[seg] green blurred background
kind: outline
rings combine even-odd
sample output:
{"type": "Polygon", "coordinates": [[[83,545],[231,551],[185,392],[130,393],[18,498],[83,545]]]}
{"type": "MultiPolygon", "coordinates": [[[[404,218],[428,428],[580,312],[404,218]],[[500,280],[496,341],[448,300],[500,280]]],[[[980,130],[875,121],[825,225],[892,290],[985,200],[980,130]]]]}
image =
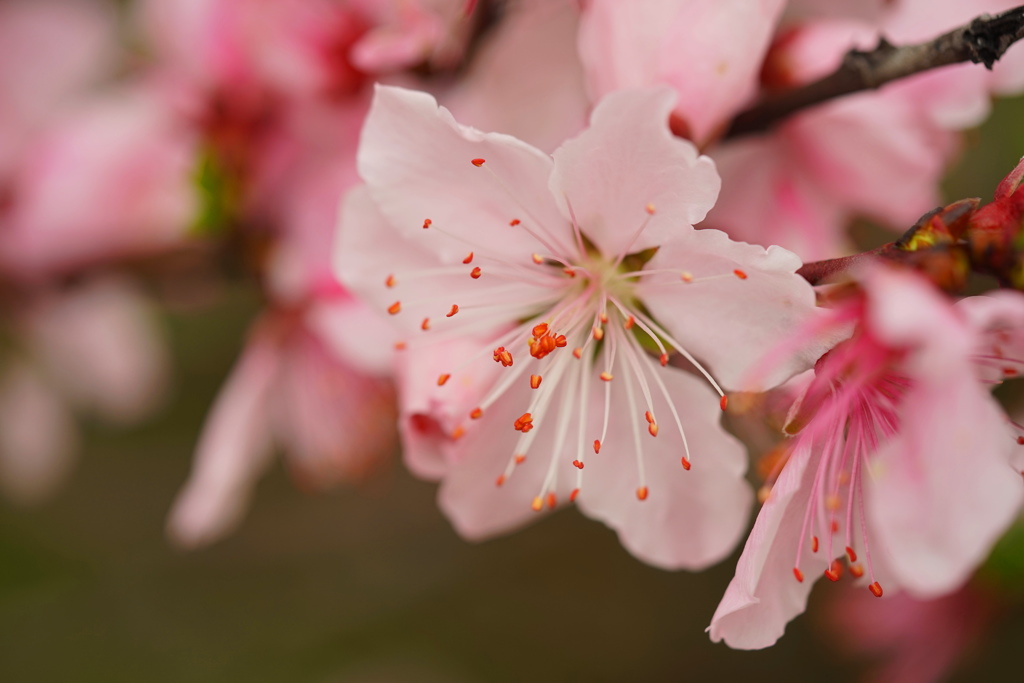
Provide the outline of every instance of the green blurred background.
{"type": "MultiPolygon", "coordinates": [[[[165,514],[187,474],[191,453],[205,414],[241,346],[247,324],[259,306],[255,291],[228,289],[213,308],[164,315],[177,366],[174,395],[164,414],[127,434],[89,425],[84,453],[69,486],[42,508],[22,511],[0,501],[0,681],[354,681],[358,682],[708,680],[850,681],[861,677],[866,665],[838,654],[836,631],[826,629],[819,610],[835,589],[820,582],[812,597],[810,614],[793,622],[777,647],[761,652],[736,652],[710,643],[703,632],[731,575],[736,556],[704,574],[670,573],[647,567],[626,554],[610,531],[570,508],[510,537],[475,545],[461,541],[434,506],[435,485],[414,480],[397,461],[361,486],[310,496],[297,490],[279,465],[259,486],[251,512],[237,533],[210,549],[185,554],[170,547],[162,534],[165,514]]],[[[947,185],[950,198],[978,195],[986,198],[1024,152],[1024,99],[1001,101],[986,128],[968,135],[965,153],[947,185]]],[[[1024,641],[1024,611],[1010,608],[987,643],[954,675],[957,681],[1019,680],[1019,647],[1024,641]]]]}

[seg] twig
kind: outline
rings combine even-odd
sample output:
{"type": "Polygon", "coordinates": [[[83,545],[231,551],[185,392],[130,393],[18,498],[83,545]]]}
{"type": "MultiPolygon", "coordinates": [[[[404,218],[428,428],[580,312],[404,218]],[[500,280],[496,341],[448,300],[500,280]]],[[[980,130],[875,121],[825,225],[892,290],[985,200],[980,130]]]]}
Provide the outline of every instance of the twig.
{"type": "Polygon", "coordinates": [[[870,51],[850,50],[837,70],[824,78],[801,87],[771,96],[736,117],[724,137],[731,138],[765,131],[778,122],[796,112],[851,93],[878,88],[887,83],[935,68],[963,62],[983,63],[989,70],[1013,43],[1024,38],[1024,5],[993,16],[983,14],[967,24],[925,43],[895,47],[883,37],[876,48],[870,51]]]}

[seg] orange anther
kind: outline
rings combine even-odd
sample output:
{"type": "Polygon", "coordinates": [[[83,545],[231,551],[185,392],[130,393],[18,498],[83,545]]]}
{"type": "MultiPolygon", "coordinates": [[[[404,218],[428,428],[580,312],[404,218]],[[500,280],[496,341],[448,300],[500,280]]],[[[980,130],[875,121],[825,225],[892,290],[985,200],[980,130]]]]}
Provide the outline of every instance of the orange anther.
{"type": "Polygon", "coordinates": [[[531,508],[536,512],[539,512],[543,507],[543,499],[539,496],[534,498],[531,504],[531,508]]]}
{"type": "Polygon", "coordinates": [[[557,505],[557,499],[556,494],[552,492],[548,494],[547,501],[549,509],[554,509],[557,505]]]}
{"type": "Polygon", "coordinates": [[[851,547],[847,546],[845,549],[851,563],[856,562],[857,560],[857,556],[855,552],[851,547]]]}
{"type": "Polygon", "coordinates": [[[470,273],[471,278],[475,279],[479,279],[482,275],[482,271],[480,267],[475,267],[470,273]]]}
{"type": "Polygon", "coordinates": [[[520,224],[521,222],[520,220],[516,218],[517,219],[512,219],[509,223],[510,226],[514,227],[520,224]]]}
{"type": "Polygon", "coordinates": [[[604,371],[598,377],[603,381],[609,382],[613,380],[613,376],[610,372],[604,371]]]}
{"type": "Polygon", "coordinates": [[[577,347],[573,350],[572,354],[576,359],[580,359],[581,358],[583,349],[581,347],[577,347]]]}
{"type": "Polygon", "coordinates": [[[748,279],[748,275],[742,270],[737,269],[733,271],[733,272],[735,276],[742,280],[748,279]]]}
{"type": "Polygon", "coordinates": [[[533,419],[531,413],[525,413],[514,421],[514,427],[517,431],[521,431],[524,433],[528,432],[533,426],[532,421],[533,419]]]}
{"type": "Polygon", "coordinates": [[[629,330],[633,328],[635,324],[635,317],[630,314],[624,323],[624,329],[629,330]]]}
{"type": "Polygon", "coordinates": [[[830,581],[837,582],[841,576],[838,573],[834,572],[831,567],[825,570],[824,574],[830,581]]]}
{"type": "Polygon", "coordinates": [[[500,363],[505,367],[513,366],[513,358],[510,352],[506,350],[502,345],[493,350],[493,360],[500,363]]]}
{"type": "Polygon", "coordinates": [[[402,341],[399,341],[394,344],[394,349],[397,350],[404,350],[408,347],[406,343],[402,341]]]}
{"type": "Polygon", "coordinates": [[[542,256],[540,254],[534,253],[531,258],[535,264],[539,265],[543,264],[544,260],[542,256]]]}
{"type": "Polygon", "coordinates": [[[648,495],[648,489],[646,486],[642,486],[637,489],[636,494],[638,500],[643,501],[647,499],[648,495]]]}
{"type": "Polygon", "coordinates": [[[426,331],[430,329],[430,325],[429,318],[424,318],[421,324],[421,330],[426,331]]]}
{"type": "Polygon", "coordinates": [[[838,581],[842,575],[842,563],[838,560],[833,560],[829,568],[825,571],[825,575],[833,582],[838,581]]]}
{"type": "Polygon", "coordinates": [[[542,376],[538,375],[531,375],[530,380],[530,385],[532,389],[537,389],[541,384],[542,380],[542,376]]]}
{"type": "Polygon", "coordinates": [[[575,269],[566,267],[568,268],[563,269],[564,274],[571,278],[573,278],[577,275],[575,269]]]}
{"type": "Polygon", "coordinates": [[[691,464],[689,460],[684,456],[681,459],[681,463],[683,468],[688,471],[691,469],[691,464]]]}
{"type": "Polygon", "coordinates": [[[385,282],[386,287],[390,288],[394,287],[396,283],[396,279],[393,274],[389,274],[386,279],[385,282]]]}
{"type": "Polygon", "coordinates": [[[478,419],[483,416],[483,411],[479,406],[470,412],[470,419],[478,419]]]}
{"type": "Polygon", "coordinates": [[[869,591],[876,597],[880,598],[883,594],[882,586],[876,581],[868,586],[869,591]]]}
{"type": "Polygon", "coordinates": [[[658,426],[656,422],[651,422],[649,425],[648,430],[652,437],[656,437],[658,434],[658,426]]]}
{"type": "Polygon", "coordinates": [[[593,336],[594,340],[599,341],[603,339],[604,333],[603,328],[594,326],[593,331],[593,336]]]}
{"type": "Polygon", "coordinates": [[[400,301],[396,301],[387,309],[388,313],[394,315],[400,312],[401,308],[400,301]]]}
{"type": "Polygon", "coordinates": [[[432,220],[428,218],[426,219],[425,219],[422,225],[423,229],[428,229],[432,224],[432,220]]]}
{"type": "Polygon", "coordinates": [[[451,307],[450,311],[446,314],[446,317],[451,317],[458,313],[460,309],[458,305],[453,304],[451,307]]]}
{"type": "Polygon", "coordinates": [[[452,440],[457,440],[461,438],[465,434],[465,430],[463,426],[458,426],[452,431],[451,436],[452,440]]]}
{"type": "Polygon", "coordinates": [[[532,337],[539,338],[544,336],[547,334],[549,327],[547,323],[541,323],[533,327],[532,332],[532,337]]]}
{"type": "Polygon", "coordinates": [[[583,469],[585,464],[581,461],[577,459],[577,460],[572,461],[572,464],[579,469],[583,469]]]}
{"type": "Polygon", "coordinates": [[[594,440],[593,447],[595,454],[599,454],[601,449],[601,441],[599,440],[594,440]]]}
{"type": "Polygon", "coordinates": [[[662,353],[660,356],[659,360],[662,367],[663,367],[667,366],[669,359],[669,357],[667,353],[662,353]]]}
{"type": "Polygon", "coordinates": [[[474,252],[470,251],[467,255],[463,260],[463,264],[468,264],[472,262],[474,257],[474,252]]]}
{"type": "Polygon", "coordinates": [[[645,207],[646,212],[650,215],[654,215],[655,211],[655,206],[652,204],[648,203],[645,207]]]}
{"type": "Polygon", "coordinates": [[[569,498],[570,502],[574,502],[576,499],[579,493],[579,489],[575,487],[570,494],[569,498]]]}
{"type": "Polygon", "coordinates": [[[849,568],[851,575],[856,578],[861,578],[864,574],[864,567],[860,564],[850,564],[849,568]]]}
{"type": "Polygon", "coordinates": [[[827,510],[832,511],[836,511],[840,509],[841,505],[841,501],[838,495],[834,494],[828,494],[825,498],[825,506],[827,510]]]}
{"type": "Polygon", "coordinates": [[[728,397],[727,395],[723,395],[720,400],[720,407],[722,411],[726,411],[728,406],[728,397]]]}
{"type": "Polygon", "coordinates": [[[812,547],[812,552],[816,553],[819,549],[819,540],[817,536],[815,535],[816,536],[812,536],[812,542],[811,549],[812,547]]]}
{"type": "Polygon", "coordinates": [[[496,482],[495,482],[497,487],[501,487],[504,484],[506,480],[506,476],[504,474],[497,476],[496,482]]]}
{"type": "Polygon", "coordinates": [[[599,314],[599,319],[602,324],[607,324],[608,320],[608,315],[604,312],[603,312],[599,314]]]}
{"type": "Polygon", "coordinates": [[[694,278],[691,272],[686,271],[682,271],[680,274],[681,280],[685,283],[689,283],[693,282],[694,278]]]}
{"type": "Polygon", "coordinates": [[[475,158],[471,160],[472,164],[477,167],[481,167],[485,162],[485,159],[481,158],[475,158]]]}
{"type": "Polygon", "coordinates": [[[451,377],[450,373],[440,374],[437,381],[438,386],[443,386],[451,377]]]}
{"type": "Polygon", "coordinates": [[[802,583],[804,580],[804,576],[802,572],[799,568],[794,567],[793,573],[797,581],[802,583]]]}
{"type": "Polygon", "coordinates": [[[514,461],[516,465],[519,465],[526,461],[526,456],[523,454],[516,454],[514,457],[514,461]]]}
{"type": "Polygon", "coordinates": [[[651,412],[649,411],[645,411],[645,418],[648,423],[652,423],[654,422],[654,418],[651,412]]]}
{"type": "Polygon", "coordinates": [[[563,335],[558,335],[554,337],[554,339],[556,348],[563,348],[567,346],[567,338],[563,335]]]}

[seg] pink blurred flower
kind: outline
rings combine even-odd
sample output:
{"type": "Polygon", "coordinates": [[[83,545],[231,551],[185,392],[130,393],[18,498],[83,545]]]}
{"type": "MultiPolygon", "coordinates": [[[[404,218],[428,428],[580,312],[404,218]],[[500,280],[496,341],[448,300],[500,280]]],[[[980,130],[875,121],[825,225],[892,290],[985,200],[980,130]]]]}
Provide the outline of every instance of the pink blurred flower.
{"type": "MultiPolygon", "coordinates": [[[[380,87],[366,123],[358,166],[366,186],[350,193],[342,209],[337,264],[344,282],[382,313],[387,310],[404,333],[400,378],[405,458],[415,473],[442,480],[439,502],[462,535],[478,539],[524,524],[534,511],[568,499],[618,531],[625,546],[644,560],[663,567],[703,567],[727,554],[743,528],[750,500],[742,447],[719,426],[716,394],[694,375],[665,365],[670,350],[706,361],[725,384],[734,382],[745,363],[813,309],[812,290],[793,272],[800,264],[789,252],[732,243],[721,232],[692,230],[713,202],[719,185],[713,165],[690,144],[671,136],[666,124],[674,99],[666,89],[624,92],[610,96],[595,109],[589,129],[548,156],[515,138],[462,127],[427,94],[380,87]],[[660,350],[661,366],[646,352],[644,343],[660,350]]],[[[719,385],[697,364],[713,388],[719,385]]]]}
{"type": "Polygon", "coordinates": [[[953,592],[964,582],[1019,511],[1024,493],[1010,463],[1017,447],[1008,434],[1004,412],[978,380],[975,355],[979,338],[985,334],[916,275],[879,269],[864,277],[864,295],[836,309],[823,329],[841,329],[857,322],[855,333],[819,360],[814,378],[792,410],[787,431],[796,434],[786,461],[758,516],[730,584],[709,626],[712,639],[746,650],[771,646],[781,635],[787,622],[803,610],[813,582],[821,573],[836,581],[844,570],[837,558],[847,554],[850,574],[867,577],[871,592],[880,597],[882,590],[903,589],[915,597],[930,598],[953,592]]]}

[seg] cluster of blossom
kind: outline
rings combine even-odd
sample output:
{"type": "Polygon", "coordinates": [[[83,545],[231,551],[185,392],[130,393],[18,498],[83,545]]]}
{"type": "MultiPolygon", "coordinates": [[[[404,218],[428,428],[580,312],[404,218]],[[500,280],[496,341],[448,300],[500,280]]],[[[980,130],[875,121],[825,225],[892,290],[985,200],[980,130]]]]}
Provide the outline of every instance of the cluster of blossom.
{"type": "Polygon", "coordinates": [[[121,420],[136,419],[156,406],[169,372],[138,282],[176,276],[175,262],[239,263],[258,282],[265,304],[199,438],[193,471],[169,517],[170,535],[189,547],[217,540],[241,519],[253,484],[278,448],[303,486],[318,488],[357,478],[390,452],[397,431],[408,469],[440,484],[438,504],[464,538],[482,539],[518,528],[547,510],[570,504],[614,529],[633,556],[664,569],[703,569],[725,558],[747,537],[735,574],[709,627],[711,637],[742,649],[770,646],[803,608],[815,578],[850,575],[876,597],[942,598],[958,592],[1022,509],[1020,430],[990,391],[1024,364],[1024,260],[1019,256],[1024,164],[1003,182],[990,205],[952,205],[897,243],[904,264],[867,263],[845,270],[845,282],[814,287],[799,271],[805,262],[846,255],[850,219],[865,216],[901,232],[939,203],[938,184],[959,150],[961,132],[986,118],[992,95],[1024,92],[1024,48],[1011,48],[991,72],[970,64],[939,69],[794,114],[761,135],[727,135],[734,117],[766,94],[799,87],[834,70],[850,48],[921,42],[1014,1],[571,0],[140,0],[120,17],[98,0],[13,0],[0,4],[0,293],[10,345],[0,365],[0,481],[15,497],[36,498],[55,486],[73,449],[69,402],[121,420]],[[961,299],[943,292],[934,265],[939,241],[944,256],[997,275],[1003,290],[961,299]],[[765,481],[756,495],[747,478],[748,447],[721,424],[725,412],[733,423],[769,419],[783,427],[770,453],[753,452],[765,481]]]}

